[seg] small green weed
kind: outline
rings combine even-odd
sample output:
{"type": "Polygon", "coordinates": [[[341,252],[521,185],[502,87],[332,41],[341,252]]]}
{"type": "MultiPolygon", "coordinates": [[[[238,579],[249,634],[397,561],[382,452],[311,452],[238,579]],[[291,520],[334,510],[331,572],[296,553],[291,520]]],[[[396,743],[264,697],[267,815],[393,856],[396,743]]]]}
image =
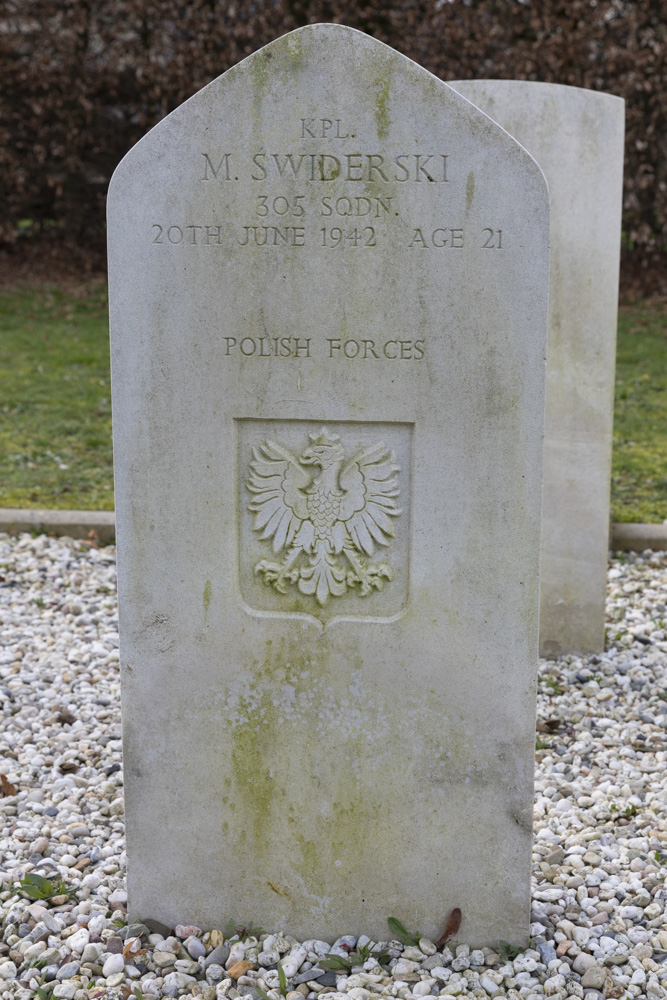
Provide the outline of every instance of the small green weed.
{"type": "Polygon", "coordinates": [[[252,922],[246,923],[240,923],[230,920],[227,924],[224,931],[225,938],[230,938],[236,936],[242,941],[250,937],[258,938],[263,932],[261,927],[252,925],[252,922]]]}
{"type": "Polygon", "coordinates": [[[637,806],[633,804],[628,805],[625,809],[621,810],[620,806],[612,802],[609,806],[610,812],[619,812],[623,818],[631,818],[637,815],[638,811],[637,806]]]}
{"type": "MultiPolygon", "coordinates": [[[[286,997],[288,992],[289,992],[287,978],[281,963],[277,963],[277,969],[279,980],[279,991],[282,997],[286,997]]],[[[264,1000],[271,1000],[267,993],[258,987],[255,987],[256,990],[264,1000]]]]}
{"type": "Polygon", "coordinates": [[[502,940],[498,942],[497,950],[503,963],[507,963],[509,961],[513,961],[521,952],[521,948],[513,945],[506,941],[502,940]]]}
{"type": "Polygon", "coordinates": [[[19,883],[19,889],[30,898],[36,900],[48,900],[55,896],[64,895],[72,897],[76,894],[76,890],[67,886],[63,879],[53,881],[35,873],[30,872],[26,874],[25,878],[19,883]]]}
{"type": "Polygon", "coordinates": [[[381,967],[385,966],[389,959],[389,952],[383,951],[377,953],[373,952],[373,942],[369,942],[351,953],[346,957],[334,954],[327,955],[325,959],[319,961],[319,966],[329,971],[344,971],[348,972],[357,966],[362,966],[370,957],[374,958],[381,967]]]}
{"type": "Polygon", "coordinates": [[[387,922],[392,933],[396,939],[409,946],[414,946],[418,945],[421,935],[407,931],[400,921],[394,917],[390,917],[387,922]]]}
{"type": "Polygon", "coordinates": [[[535,747],[536,750],[545,750],[550,748],[550,743],[548,740],[544,740],[539,734],[536,734],[536,738],[535,747]]]}
{"type": "Polygon", "coordinates": [[[30,968],[39,969],[43,968],[45,964],[44,960],[39,957],[32,958],[26,965],[26,968],[30,968]]]}
{"type": "Polygon", "coordinates": [[[369,941],[355,952],[350,954],[350,958],[358,959],[354,964],[361,965],[371,958],[375,958],[382,967],[389,959],[389,952],[385,951],[375,952],[373,950],[374,946],[372,941],[369,941]]]}
{"type": "Polygon", "coordinates": [[[325,959],[321,959],[318,964],[328,971],[343,971],[347,972],[351,971],[353,964],[350,957],[345,957],[334,954],[328,954],[325,959]]]}

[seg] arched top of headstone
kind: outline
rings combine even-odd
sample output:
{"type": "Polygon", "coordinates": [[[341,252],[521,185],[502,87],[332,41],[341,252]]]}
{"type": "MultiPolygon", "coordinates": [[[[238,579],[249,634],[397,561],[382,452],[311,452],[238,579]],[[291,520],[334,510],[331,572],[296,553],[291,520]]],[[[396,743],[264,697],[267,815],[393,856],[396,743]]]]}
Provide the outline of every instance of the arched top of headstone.
{"type": "MultiPolygon", "coordinates": [[[[350,114],[364,128],[363,140],[390,146],[397,122],[403,134],[412,121],[415,143],[422,128],[436,133],[438,121],[453,139],[469,133],[480,146],[493,146],[493,157],[501,156],[514,165],[512,170],[534,175],[538,186],[542,183],[541,170],[531,155],[491,118],[448,85],[414,61],[362,31],[340,24],[322,23],[301,27],[271,42],[233,66],[170,113],[131,149],[116,169],[109,188],[109,199],[113,204],[116,189],[136,164],[148,184],[149,166],[168,144],[195,137],[219,137],[227,141],[265,139],[272,115],[278,124],[281,102],[298,92],[303,113],[295,123],[296,131],[285,129],[281,136],[287,142],[340,143],[354,135],[350,114]],[[347,120],[338,117],[344,107],[347,120]]],[[[420,170],[417,182],[427,178],[420,170]]]]}
{"type": "Polygon", "coordinates": [[[611,105],[625,103],[624,99],[617,95],[611,94],[605,91],[600,91],[564,84],[541,81],[486,78],[471,79],[450,81],[449,85],[460,92],[470,90],[500,93],[504,91],[510,94],[516,94],[523,90],[546,96],[550,94],[557,95],[560,100],[585,100],[591,102],[597,101],[611,105]]]}

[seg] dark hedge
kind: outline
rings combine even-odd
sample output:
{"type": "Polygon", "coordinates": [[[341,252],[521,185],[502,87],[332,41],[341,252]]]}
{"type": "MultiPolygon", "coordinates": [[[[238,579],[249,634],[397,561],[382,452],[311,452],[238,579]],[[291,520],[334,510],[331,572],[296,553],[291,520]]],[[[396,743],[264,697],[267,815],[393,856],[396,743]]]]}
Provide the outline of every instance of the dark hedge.
{"type": "Polygon", "coordinates": [[[667,290],[667,34],[664,0],[472,0],[308,0],[0,0],[0,246],[21,248],[40,235],[93,259],[103,254],[105,194],[109,178],[119,159],[153,124],[220,73],[262,45],[297,26],[322,21],[341,22],[368,32],[419,62],[444,80],[471,77],[541,80],[606,91],[626,99],[626,143],[623,240],[623,273],[627,284],[645,293],[667,290]]]}

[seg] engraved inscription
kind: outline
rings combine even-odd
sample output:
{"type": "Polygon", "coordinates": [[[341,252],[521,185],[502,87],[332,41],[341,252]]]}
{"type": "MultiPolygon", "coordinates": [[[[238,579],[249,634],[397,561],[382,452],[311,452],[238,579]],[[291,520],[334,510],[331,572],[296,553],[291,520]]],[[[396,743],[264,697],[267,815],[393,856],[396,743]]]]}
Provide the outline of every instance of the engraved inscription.
{"type": "Polygon", "coordinates": [[[330,228],[324,227],[320,230],[322,239],[322,246],[332,248],[349,246],[354,248],[359,247],[376,247],[376,232],[374,227],[367,226],[362,228],[344,229],[340,227],[334,227],[330,228]]]}
{"type": "Polygon", "coordinates": [[[300,118],[301,130],[300,138],[304,139],[311,138],[324,138],[339,139],[354,138],[354,133],[350,133],[343,124],[342,119],[338,118],[322,118],[312,117],[310,118],[300,118]]]}
{"type": "Polygon", "coordinates": [[[331,434],[324,428],[309,435],[311,443],[298,456],[276,442],[267,439],[259,448],[254,448],[246,485],[253,498],[247,507],[254,516],[253,530],[260,533],[260,538],[270,544],[276,556],[284,552],[283,562],[262,559],[254,567],[255,574],[261,575],[265,583],[283,595],[292,584],[304,595],[314,595],[321,607],[332,597],[340,597],[351,591],[362,597],[382,588],[394,575],[389,562],[371,561],[377,547],[389,547],[394,534],[393,520],[400,515],[398,468],[394,454],[380,441],[347,459],[339,435],[331,434]]]}
{"type": "MultiPolygon", "coordinates": [[[[451,216],[439,219],[433,215],[433,197],[427,192],[444,184],[463,198],[457,152],[406,151],[403,144],[392,150],[374,151],[363,122],[349,120],[340,112],[324,109],[318,116],[295,116],[283,132],[299,143],[297,147],[287,141],[280,152],[267,147],[233,148],[216,144],[198,151],[198,179],[212,192],[213,187],[229,192],[239,183],[234,204],[222,202],[209,214],[200,218],[154,222],[152,244],[165,247],[198,248],[218,247],[239,252],[272,256],[283,250],[292,255],[326,254],[334,264],[341,255],[367,256],[364,251],[381,250],[390,244],[408,251],[439,251],[442,258],[462,257],[478,250],[506,249],[501,219],[471,219],[464,230],[455,199],[449,199],[451,216]],[[410,218],[405,191],[415,185],[420,187],[430,222],[410,218]]],[[[493,266],[496,255],[484,259],[493,266]]],[[[387,138],[378,124],[377,135],[387,138]]]]}
{"type": "Polygon", "coordinates": [[[300,247],[305,246],[305,228],[298,226],[244,226],[241,237],[237,241],[239,246],[255,245],[260,246],[279,246],[300,247]]]}
{"type": "Polygon", "coordinates": [[[483,231],[484,241],[482,245],[482,249],[502,249],[502,230],[500,229],[495,231],[489,228],[485,228],[483,231]]]}
{"type": "Polygon", "coordinates": [[[461,249],[464,245],[464,230],[461,228],[438,228],[429,233],[425,234],[421,227],[413,230],[412,236],[408,246],[411,249],[417,247],[424,249],[429,249],[430,247],[441,248],[461,249]]]}
{"type": "MultiPolygon", "coordinates": [[[[331,182],[337,180],[352,182],[375,183],[407,182],[418,183],[449,183],[448,164],[449,154],[433,153],[403,153],[391,158],[383,154],[355,152],[335,155],[330,153],[278,153],[256,152],[251,159],[253,168],[248,176],[256,182],[272,178],[290,178],[316,182],[331,182]]],[[[208,175],[202,178],[208,180],[211,176],[228,177],[228,161],[220,162],[220,155],[204,153],[208,175]]]]}
{"type": "Polygon", "coordinates": [[[249,176],[252,181],[257,182],[269,179],[298,179],[306,181],[327,183],[338,180],[353,182],[372,183],[411,182],[449,183],[448,164],[449,154],[437,153],[402,153],[392,157],[377,153],[358,152],[334,154],[330,153],[256,152],[242,163],[240,155],[232,161],[232,153],[207,151],[200,154],[204,161],[200,178],[201,182],[220,181],[238,181],[240,176],[249,176]]]}
{"type": "MultiPolygon", "coordinates": [[[[296,195],[292,201],[282,196],[275,197],[271,204],[266,196],[258,196],[255,213],[263,220],[262,224],[243,225],[236,232],[232,226],[216,224],[171,224],[153,223],[151,244],[164,246],[231,247],[305,247],[343,249],[376,247],[383,231],[375,225],[364,225],[365,221],[389,218],[400,214],[390,206],[394,198],[341,197],[337,199],[323,198],[319,206],[319,216],[350,219],[348,225],[325,225],[316,230],[306,208],[300,201],[306,196],[296,195]],[[297,218],[295,222],[276,220],[280,224],[272,224],[272,215],[297,218]],[[361,224],[353,225],[355,219],[362,219],[361,224]],[[299,221],[303,215],[304,223],[299,221]]],[[[466,233],[463,227],[440,226],[434,229],[423,227],[415,228],[405,234],[403,245],[410,250],[439,249],[460,250],[469,245],[483,249],[505,249],[505,230],[488,227],[483,229],[476,244],[474,235],[466,244],[466,233]]]]}
{"type": "Polygon", "coordinates": [[[290,358],[311,357],[311,338],[291,337],[274,337],[260,336],[256,338],[247,335],[241,339],[229,336],[223,338],[225,346],[224,355],[229,356],[237,352],[246,358],[255,356],[261,358],[290,358]]]}
{"type": "Polygon", "coordinates": [[[226,336],[222,337],[224,357],[236,357],[265,359],[308,358],[319,357],[328,360],[355,360],[422,361],[426,352],[426,343],[422,338],[417,340],[393,338],[385,339],[326,338],[326,346],[310,337],[288,336],[269,336],[265,334],[256,336],[246,335],[242,337],[226,336]]]}
{"type": "Polygon", "coordinates": [[[344,356],[348,361],[357,358],[365,359],[370,358],[379,359],[383,357],[389,360],[420,360],[424,357],[425,349],[425,340],[402,340],[394,339],[381,342],[370,339],[357,340],[353,338],[348,338],[344,340],[340,338],[327,338],[329,349],[328,358],[344,356]]]}

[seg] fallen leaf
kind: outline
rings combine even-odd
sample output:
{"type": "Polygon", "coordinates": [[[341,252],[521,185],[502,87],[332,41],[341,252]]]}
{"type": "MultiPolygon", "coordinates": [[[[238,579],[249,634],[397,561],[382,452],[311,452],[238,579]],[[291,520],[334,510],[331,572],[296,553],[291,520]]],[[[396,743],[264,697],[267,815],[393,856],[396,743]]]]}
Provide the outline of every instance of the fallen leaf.
{"type": "Polygon", "coordinates": [[[16,786],[11,783],[4,774],[0,774],[0,782],[2,786],[2,791],[4,795],[11,796],[16,795],[18,790],[16,786]]]}
{"type": "MultiPolygon", "coordinates": [[[[126,958],[135,956],[138,954],[142,953],[142,944],[140,936],[135,936],[127,940],[123,948],[123,956],[126,958]]],[[[147,951],[143,948],[143,952],[147,951]]]]}
{"type": "Polygon", "coordinates": [[[550,718],[543,720],[539,720],[536,725],[536,732],[553,734],[561,728],[562,724],[562,720],[558,718],[550,718]]]}
{"type": "Polygon", "coordinates": [[[58,713],[56,721],[63,725],[68,724],[72,724],[76,721],[76,717],[70,712],[66,710],[64,710],[58,713]]]}
{"type": "Polygon", "coordinates": [[[81,544],[88,547],[92,547],[99,548],[99,537],[95,529],[91,529],[86,539],[82,540],[81,544]]]}
{"type": "Polygon", "coordinates": [[[232,979],[236,981],[242,976],[246,974],[247,971],[253,967],[253,962],[242,960],[233,965],[227,972],[227,975],[232,979]]]}
{"type": "Polygon", "coordinates": [[[453,909],[449,915],[444,932],[436,944],[437,949],[440,950],[444,947],[449,938],[456,934],[460,928],[462,916],[461,910],[458,907],[453,909]]]}

